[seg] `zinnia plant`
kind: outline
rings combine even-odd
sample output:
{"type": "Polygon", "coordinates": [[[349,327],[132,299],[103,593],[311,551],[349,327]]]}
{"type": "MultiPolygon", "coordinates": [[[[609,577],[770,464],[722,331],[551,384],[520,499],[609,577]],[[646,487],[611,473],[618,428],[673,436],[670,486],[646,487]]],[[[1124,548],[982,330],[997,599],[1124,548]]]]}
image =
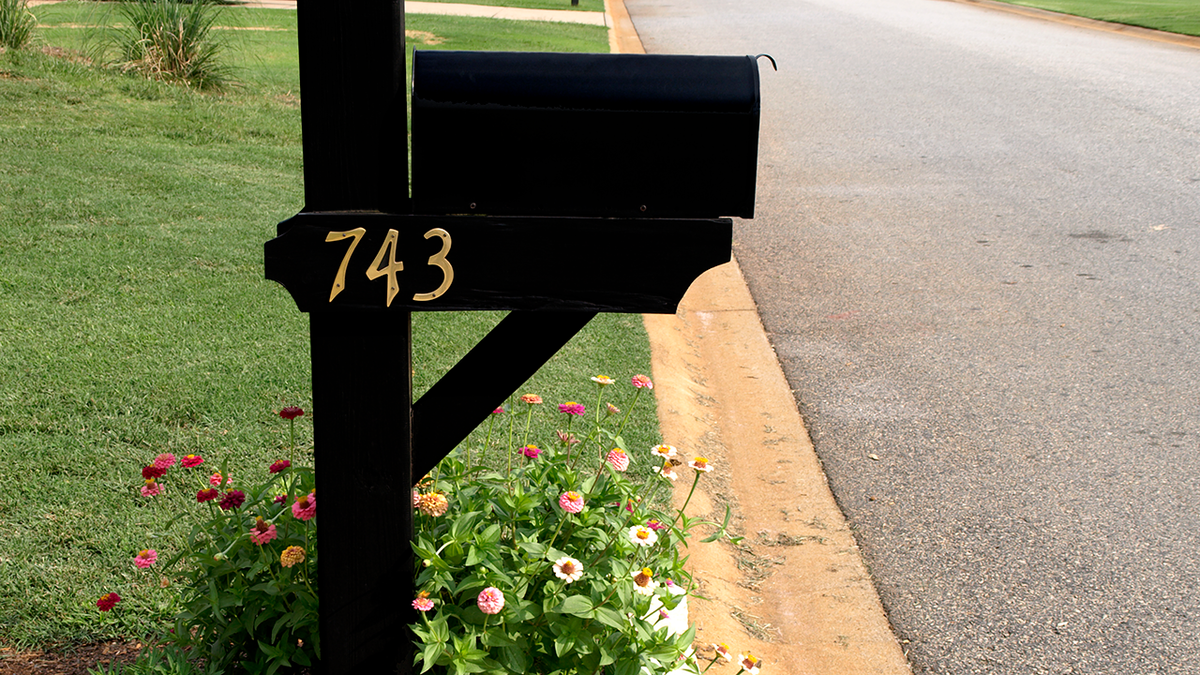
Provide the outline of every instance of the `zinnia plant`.
{"type": "MultiPolygon", "coordinates": [[[[492,466],[470,464],[465,446],[449,456],[422,483],[420,501],[436,493],[445,507],[416,518],[414,550],[419,559],[413,592],[420,622],[411,626],[417,637],[417,672],[517,674],[530,673],[637,675],[643,673],[700,672],[691,650],[695,630],[686,626],[686,601],[695,584],[683,565],[681,550],[698,521],[675,510],[657,510],[646,505],[668,502],[672,483],[653,474],[641,485],[624,473],[630,465],[659,466],[675,457],[677,449],[662,443],[653,454],[629,452],[622,435],[628,415],[594,414],[591,429],[578,428],[579,441],[571,442],[571,422],[587,420],[582,404],[567,402],[548,412],[567,426],[556,442],[533,445],[526,438],[512,438],[506,454],[493,460],[492,466]],[[512,464],[513,455],[538,460],[512,464]]],[[[596,410],[608,410],[603,397],[621,389],[612,377],[592,377],[600,394],[596,410]]],[[[650,384],[640,375],[626,391],[627,413],[650,384]]],[[[724,524],[711,523],[717,530],[706,542],[726,536],[724,524]]],[[[521,413],[533,415],[533,403],[521,413]]]]}

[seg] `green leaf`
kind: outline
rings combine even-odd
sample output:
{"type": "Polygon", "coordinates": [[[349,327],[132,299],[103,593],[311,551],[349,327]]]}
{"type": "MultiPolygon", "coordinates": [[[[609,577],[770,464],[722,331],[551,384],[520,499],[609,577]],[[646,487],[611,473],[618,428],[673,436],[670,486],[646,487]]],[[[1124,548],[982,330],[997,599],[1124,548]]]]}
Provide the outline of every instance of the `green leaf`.
{"type": "Polygon", "coordinates": [[[560,613],[570,614],[584,618],[591,618],[594,607],[594,605],[590,597],[579,595],[576,595],[566,598],[556,611],[560,613]]]}
{"type": "Polygon", "coordinates": [[[508,670],[514,673],[526,673],[529,665],[525,650],[515,647],[506,647],[500,650],[501,661],[508,670]]]}
{"type": "Polygon", "coordinates": [[[557,656],[562,657],[565,653],[569,652],[574,645],[576,640],[574,633],[566,633],[555,638],[555,651],[557,656]]]}
{"type": "Polygon", "coordinates": [[[604,606],[594,608],[594,615],[596,620],[601,623],[612,628],[623,631],[629,627],[629,623],[627,619],[614,609],[604,606]]]}
{"type": "Polygon", "coordinates": [[[450,534],[451,538],[459,542],[464,543],[471,541],[474,536],[475,525],[478,520],[484,513],[476,511],[463,514],[456,518],[451,527],[450,534]]]}
{"type": "Polygon", "coordinates": [[[483,530],[477,537],[477,542],[483,545],[492,545],[497,543],[500,538],[500,528],[498,524],[492,524],[483,530]]]}
{"type": "Polygon", "coordinates": [[[465,565],[471,567],[478,565],[481,562],[482,558],[477,548],[473,545],[469,546],[466,558],[465,565]]]}
{"type": "Polygon", "coordinates": [[[635,658],[631,659],[624,659],[616,664],[614,675],[639,675],[640,667],[640,663],[638,659],[635,658]]]}

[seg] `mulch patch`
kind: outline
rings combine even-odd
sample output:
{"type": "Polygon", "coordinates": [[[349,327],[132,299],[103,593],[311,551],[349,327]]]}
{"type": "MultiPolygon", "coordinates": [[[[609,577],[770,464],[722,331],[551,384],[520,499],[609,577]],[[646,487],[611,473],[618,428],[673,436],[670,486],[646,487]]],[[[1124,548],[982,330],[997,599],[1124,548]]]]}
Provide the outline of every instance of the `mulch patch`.
{"type": "Polygon", "coordinates": [[[19,651],[9,648],[0,648],[0,675],[88,675],[89,669],[100,670],[99,666],[106,669],[111,662],[116,661],[125,664],[133,662],[144,645],[136,641],[115,640],[40,651],[19,651]]]}

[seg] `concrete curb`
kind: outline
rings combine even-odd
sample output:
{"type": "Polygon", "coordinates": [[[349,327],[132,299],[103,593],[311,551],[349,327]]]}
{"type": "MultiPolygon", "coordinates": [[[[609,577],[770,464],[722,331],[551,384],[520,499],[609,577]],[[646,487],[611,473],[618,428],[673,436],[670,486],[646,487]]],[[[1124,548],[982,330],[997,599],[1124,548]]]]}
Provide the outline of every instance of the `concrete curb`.
{"type": "Polygon", "coordinates": [[[994,0],[949,0],[962,4],[966,4],[1088,29],[1104,31],[1138,38],[1177,45],[1196,49],[1200,49],[1200,37],[1191,36],[1134,26],[1097,20],[1046,10],[1015,5],[994,0]]]}

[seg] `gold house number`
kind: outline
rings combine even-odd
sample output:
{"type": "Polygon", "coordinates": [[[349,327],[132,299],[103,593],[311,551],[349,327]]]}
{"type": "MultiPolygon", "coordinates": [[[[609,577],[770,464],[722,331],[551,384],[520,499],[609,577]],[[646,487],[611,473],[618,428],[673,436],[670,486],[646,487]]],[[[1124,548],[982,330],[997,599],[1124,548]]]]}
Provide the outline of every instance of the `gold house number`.
{"type": "MultiPolygon", "coordinates": [[[[373,280],[385,276],[387,280],[387,306],[390,306],[399,289],[396,274],[404,269],[403,261],[397,260],[399,232],[394,229],[389,229],[386,237],[372,262],[365,272],[368,279],[373,280]]],[[[425,240],[436,236],[442,240],[442,248],[428,259],[428,265],[439,267],[443,273],[443,281],[435,290],[425,293],[416,293],[413,297],[413,301],[429,301],[441,296],[449,289],[454,277],[453,267],[446,258],[451,246],[451,238],[448,232],[441,228],[433,228],[424,234],[425,240]]],[[[329,300],[331,302],[345,287],[345,275],[349,261],[362,237],[366,234],[365,228],[360,227],[352,230],[328,233],[325,242],[337,242],[351,237],[353,240],[341,262],[334,281],[329,300]]]]}

